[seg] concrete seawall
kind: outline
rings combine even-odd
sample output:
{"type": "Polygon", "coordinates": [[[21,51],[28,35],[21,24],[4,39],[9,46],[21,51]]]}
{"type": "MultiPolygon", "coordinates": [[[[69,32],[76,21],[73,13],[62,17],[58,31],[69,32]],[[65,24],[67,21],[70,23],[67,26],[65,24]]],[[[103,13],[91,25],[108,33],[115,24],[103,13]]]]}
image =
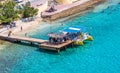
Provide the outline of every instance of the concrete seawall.
{"type": "Polygon", "coordinates": [[[77,13],[87,10],[94,7],[96,5],[101,3],[105,1],[106,0],[92,0],[88,1],[84,3],[70,8],[57,13],[56,13],[49,15],[44,15],[43,13],[42,17],[44,21],[50,20],[51,21],[61,18],[71,15],[77,13]]]}

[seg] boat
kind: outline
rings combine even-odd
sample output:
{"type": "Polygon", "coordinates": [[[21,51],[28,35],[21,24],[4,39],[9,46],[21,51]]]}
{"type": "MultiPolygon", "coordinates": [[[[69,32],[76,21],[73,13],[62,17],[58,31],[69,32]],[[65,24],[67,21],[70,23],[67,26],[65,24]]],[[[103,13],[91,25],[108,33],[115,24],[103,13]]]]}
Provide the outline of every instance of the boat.
{"type": "Polygon", "coordinates": [[[81,26],[71,26],[73,27],[68,27],[68,28],[61,31],[61,33],[57,34],[59,33],[50,33],[48,34],[49,38],[49,43],[53,43],[58,45],[59,44],[63,43],[69,40],[70,41],[72,41],[74,45],[84,45],[84,41],[92,41],[93,39],[93,37],[87,32],[86,31],[85,27],[81,26]]]}
{"type": "Polygon", "coordinates": [[[92,41],[93,39],[93,37],[87,32],[86,31],[85,27],[81,26],[73,26],[68,28],[62,31],[64,32],[62,33],[69,34],[69,38],[73,41],[74,41],[74,45],[84,45],[84,41],[92,41]],[[70,36],[72,35],[76,35],[72,38],[70,36]]]}

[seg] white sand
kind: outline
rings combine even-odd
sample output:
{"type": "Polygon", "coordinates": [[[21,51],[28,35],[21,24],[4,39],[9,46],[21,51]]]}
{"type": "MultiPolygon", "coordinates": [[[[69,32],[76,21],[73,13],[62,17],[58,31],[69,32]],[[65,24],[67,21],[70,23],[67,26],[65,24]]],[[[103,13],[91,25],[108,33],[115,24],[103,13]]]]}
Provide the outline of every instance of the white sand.
{"type": "Polygon", "coordinates": [[[8,34],[10,30],[11,32],[12,30],[12,34],[15,35],[26,32],[30,30],[35,27],[37,27],[37,25],[43,20],[41,18],[37,18],[33,21],[29,22],[22,22],[21,20],[17,21],[15,21],[16,23],[16,27],[13,28],[5,31],[1,33],[4,34],[8,34]],[[22,26],[22,31],[21,29],[22,26]]]}
{"type": "MultiPolygon", "coordinates": [[[[12,31],[12,35],[20,35],[20,34],[28,32],[32,29],[38,26],[42,20],[41,18],[37,18],[33,21],[29,22],[22,22],[21,20],[17,21],[16,22],[16,27],[13,28],[8,30],[4,30],[4,31],[0,33],[4,34],[8,34],[9,31],[12,31]],[[21,25],[23,29],[21,32],[21,25]]],[[[5,41],[0,40],[0,50],[4,49],[7,45],[8,44],[10,43],[5,41]]]]}

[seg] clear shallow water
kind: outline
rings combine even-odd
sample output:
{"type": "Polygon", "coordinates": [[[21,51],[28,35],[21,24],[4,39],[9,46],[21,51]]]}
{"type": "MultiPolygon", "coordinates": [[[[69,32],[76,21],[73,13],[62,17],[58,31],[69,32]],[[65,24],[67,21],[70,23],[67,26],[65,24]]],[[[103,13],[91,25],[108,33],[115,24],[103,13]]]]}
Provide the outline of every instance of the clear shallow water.
{"type": "Polygon", "coordinates": [[[39,27],[35,30],[33,32],[29,33],[31,37],[40,38],[46,39],[47,37],[45,35],[50,32],[58,32],[63,29],[72,25],[81,25],[86,27],[89,32],[90,32],[94,39],[94,41],[92,42],[86,42],[84,46],[75,47],[73,48],[69,48],[65,51],[63,51],[59,54],[47,51],[48,52],[39,50],[39,48],[20,44],[10,44],[0,51],[0,73],[120,73],[120,45],[120,22],[119,24],[120,18],[120,5],[113,5],[115,6],[111,6],[109,9],[105,9],[104,12],[100,12],[94,13],[95,12],[88,13],[82,16],[79,16],[70,20],[66,21],[62,27],[60,23],[53,23],[54,25],[43,24],[44,26],[44,28],[39,27]]]}

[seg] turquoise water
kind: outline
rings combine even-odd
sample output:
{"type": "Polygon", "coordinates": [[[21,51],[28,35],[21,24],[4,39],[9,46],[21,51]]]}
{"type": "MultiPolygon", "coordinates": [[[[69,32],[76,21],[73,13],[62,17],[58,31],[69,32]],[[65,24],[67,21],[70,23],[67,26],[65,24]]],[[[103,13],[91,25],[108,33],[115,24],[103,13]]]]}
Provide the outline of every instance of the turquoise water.
{"type": "Polygon", "coordinates": [[[58,32],[66,28],[67,27],[74,25],[81,25],[86,27],[89,32],[90,32],[94,39],[94,41],[92,42],[85,42],[85,45],[72,48],[67,48],[67,50],[65,51],[63,51],[59,54],[58,54],[54,52],[38,50],[40,49],[35,46],[32,46],[20,44],[10,44],[0,51],[0,73],[120,73],[120,36],[119,38],[120,34],[120,5],[115,5],[101,12],[95,12],[97,13],[91,12],[90,12],[81,16],[76,17],[70,20],[63,22],[64,25],[62,27],[60,23],[53,23],[53,25],[50,25],[46,24],[42,26],[40,26],[29,35],[32,37],[37,38],[41,38],[45,39],[47,38],[45,35],[50,32],[58,32]],[[40,29],[38,29],[42,27],[44,28],[40,29]]]}

